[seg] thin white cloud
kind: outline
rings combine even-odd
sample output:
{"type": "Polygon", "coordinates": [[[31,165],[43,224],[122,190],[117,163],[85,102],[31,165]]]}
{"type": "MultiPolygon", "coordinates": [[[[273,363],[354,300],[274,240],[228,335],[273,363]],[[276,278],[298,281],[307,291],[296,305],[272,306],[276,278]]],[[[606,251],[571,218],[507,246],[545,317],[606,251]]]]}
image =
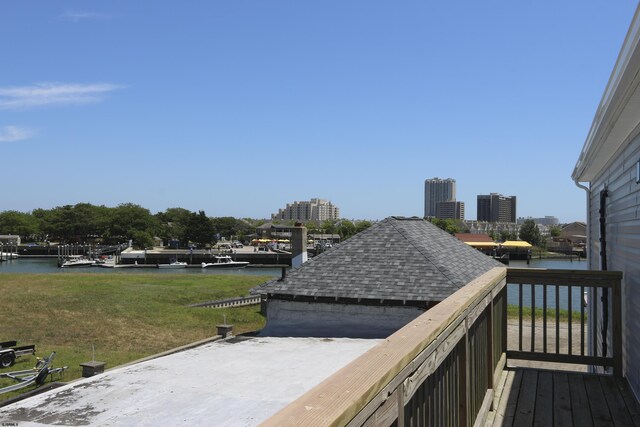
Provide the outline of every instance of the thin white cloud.
{"type": "Polygon", "coordinates": [[[37,107],[51,105],[66,105],[83,104],[100,102],[106,93],[113,91],[122,87],[117,85],[104,83],[89,84],[43,83],[39,83],[31,86],[0,87],[0,110],[22,110],[37,107]]]}
{"type": "Polygon", "coordinates": [[[108,17],[108,15],[102,13],[92,12],[83,12],[70,10],[66,10],[66,11],[59,15],[58,18],[64,20],[72,22],[78,22],[82,20],[95,19],[103,19],[108,17]]]}
{"type": "Polygon", "coordinates": [[[22,128],[15,126],[10,125],[0,128],[0,143],[5,142],[11,142],[29,139],[34,135],[32,130],[26,128],[22,128]]]}

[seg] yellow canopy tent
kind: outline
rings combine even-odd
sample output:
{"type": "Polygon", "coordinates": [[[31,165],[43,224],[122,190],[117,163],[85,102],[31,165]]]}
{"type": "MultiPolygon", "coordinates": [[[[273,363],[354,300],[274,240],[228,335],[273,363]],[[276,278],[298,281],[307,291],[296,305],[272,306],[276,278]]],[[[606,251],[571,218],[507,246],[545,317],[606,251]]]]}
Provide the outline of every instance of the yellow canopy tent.
{"type": "Polygon", "coordinates": [[[533,246],[532,245],[525,241],[506,241],[500,245],[504,246],[502,247],[513,248],[530,248],[533,246]]]}
{"type": "Polygon", "coordinates": [[[474,247],[495,247],[499,246],[497,243],[493,242],[464,242],[468,245],[474,247]]]}

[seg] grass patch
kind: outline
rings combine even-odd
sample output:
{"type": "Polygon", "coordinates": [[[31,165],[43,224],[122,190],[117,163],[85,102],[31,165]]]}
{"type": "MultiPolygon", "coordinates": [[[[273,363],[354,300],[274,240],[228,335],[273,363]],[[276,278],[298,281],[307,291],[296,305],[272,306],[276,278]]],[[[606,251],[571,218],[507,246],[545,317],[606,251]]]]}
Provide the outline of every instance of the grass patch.
{"type": "MultiPolygon", "coordinates": [[[[251,288],[270,279],[265,276],[225,275],[93,274],[0,274],[0,292],[2,303],[0,314],[0,341],[17,340],[19,345],[36,344],[37,355],[41,357],[57,351],[54,367],[69,366],[64,376],[65,381],[81,377],[79,363],[91,360],[94,346],[96,359],[107,362],[108,369],[128,362],[216,335],[216,324],[222,323],[224,314],[228,323],[233,324],[235,334],[261,329],[265,323],[258,306],[222,309],[190,308],[184,305],[206,301],[245,296],[251,288]]],[[[35,366],[35,357],[20,357],[14,366],[0,372],[27,369],[35,366]]],[[[0,387],[13,384],[13,381],[0,380],[0,387]]],[[[17,393],[0,394],[0,400],[11,397],[17,393]]]]}
{"type": "MultiPolygon", "coordinates": [[[[507,305],[507,317],[510,319],[519,318],[519,312],[518,305],[507,305]]],[[[569,311],[565,309],[561,309],[559,312],[559,322],[568,322],[569,311]]],[[[548,321],[555,321],[556,310],[547,308],[547,317],[548,321]]],[[[572,311],[571,316],[572,322],[581,322],[580,314],[581,315],[580,311],[572,311]]],[[[543,315],[543,309],[535,307],[535,315],[536,321],[542,321],[543,315]]],[[[523,319],[531,319],[531,307],[523,307],[523,319]]],[[[587,313],[585,309],[585,322],[587,318],[587,313]]]]}

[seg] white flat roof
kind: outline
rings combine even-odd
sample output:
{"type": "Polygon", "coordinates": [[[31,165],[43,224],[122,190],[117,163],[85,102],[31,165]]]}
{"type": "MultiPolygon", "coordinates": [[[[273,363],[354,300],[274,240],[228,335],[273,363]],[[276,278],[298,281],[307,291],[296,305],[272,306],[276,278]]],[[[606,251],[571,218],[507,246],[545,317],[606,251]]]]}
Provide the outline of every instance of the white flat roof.
{"type": "Polygon", "coordinates": [[[31,398],[0,408],[0,423],[17,423],[21,426],[64,425],[173,425],[250,426],[260,423],[376,344],[381,340],[334,338],[301,338],[241,337],[215,342],[171,355],[108,371],[103,374],[80,380],[31,398]]]}

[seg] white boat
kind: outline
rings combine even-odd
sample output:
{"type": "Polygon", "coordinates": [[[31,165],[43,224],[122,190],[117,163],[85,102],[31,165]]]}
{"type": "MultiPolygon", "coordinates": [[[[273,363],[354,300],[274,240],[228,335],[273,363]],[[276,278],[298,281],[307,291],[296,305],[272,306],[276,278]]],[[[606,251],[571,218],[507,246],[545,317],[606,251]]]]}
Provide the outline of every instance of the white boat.
{"type": "Polygon", "coordinates": [[[157,264],[157,267],[161,269],[173,269],[186,268],[188,264],[186,263],[188,262],[180,262],[176,260],[168,264],[157,264]]]}
{"type": "Polygon", "coordinates": [[[105,268],[114,268],[116,265],[116,258],[112,256],[110,256],[106,258],[102,258],[98,260],[97,259],[95,266],[105,268]]]}
{"type": "Polygon", "coordinates": [[[94,261],[84,257],[80,255],[71,255],[64,261],[60,267],[64,268],[79,267],[90,267],[94,265],[94,261]]]}
{"type": "Polygon", "coordinates": [[[0,259],[7,260],[14,259],[18,259],[19,255],[18,253],[6,252],[0,252],[0,259]]]}
{"type": "Polygon", "coordinates": [[[202,268],[240,268],[245,267],[250,263],[248,262],[235,261],[229,256],[215,256],[216,262],[212,263],[206,263],[204,262],[201,264],[202,268]]]}

